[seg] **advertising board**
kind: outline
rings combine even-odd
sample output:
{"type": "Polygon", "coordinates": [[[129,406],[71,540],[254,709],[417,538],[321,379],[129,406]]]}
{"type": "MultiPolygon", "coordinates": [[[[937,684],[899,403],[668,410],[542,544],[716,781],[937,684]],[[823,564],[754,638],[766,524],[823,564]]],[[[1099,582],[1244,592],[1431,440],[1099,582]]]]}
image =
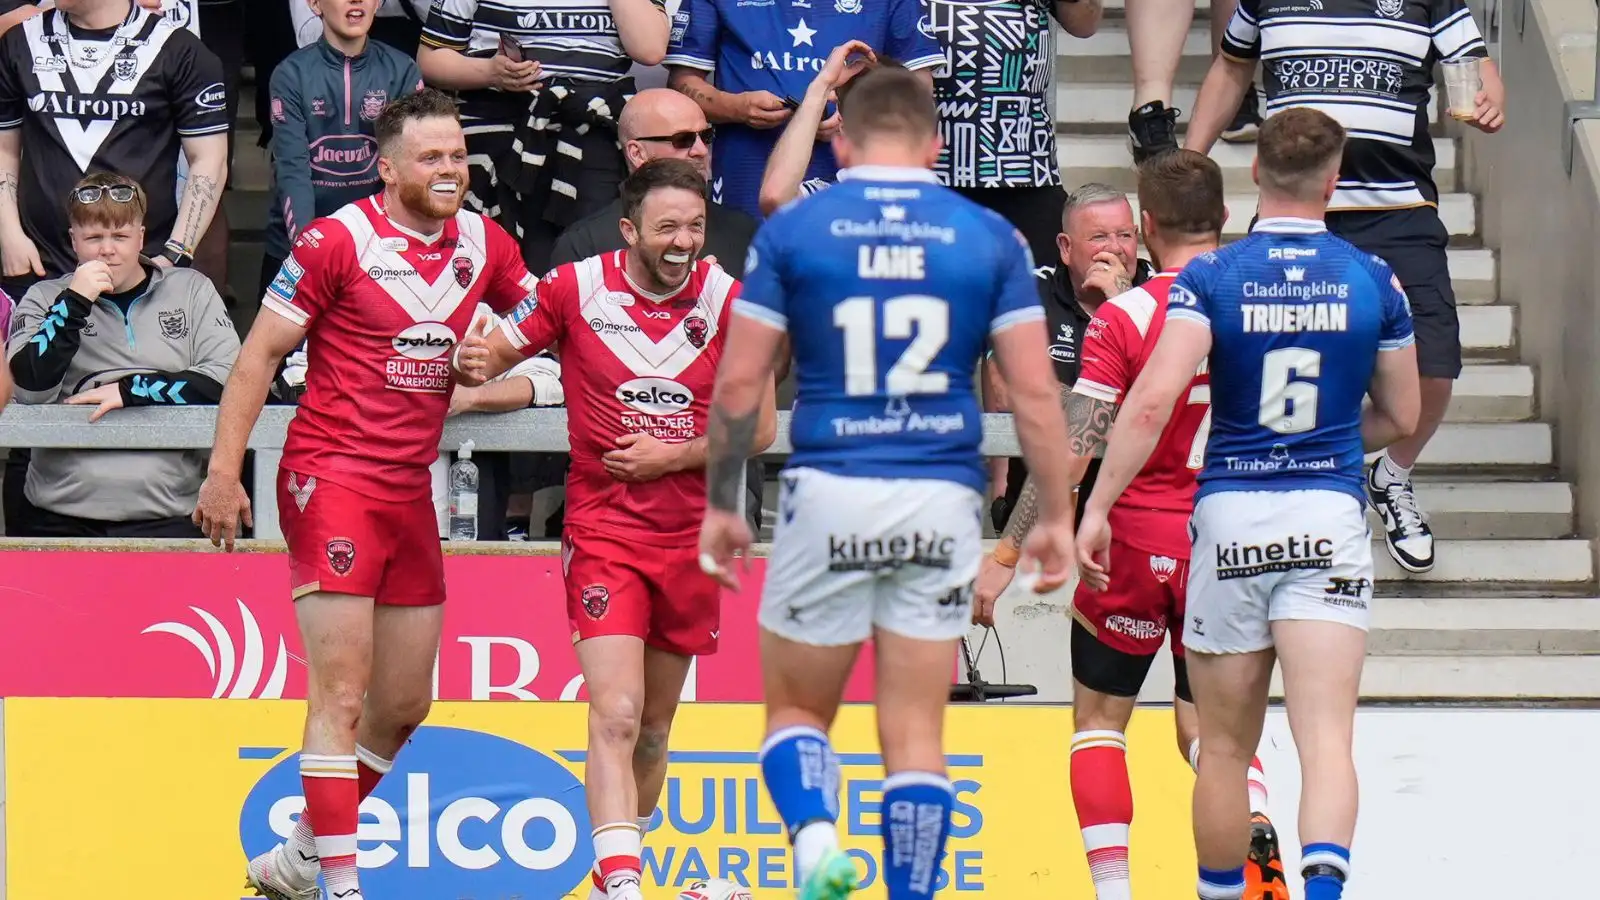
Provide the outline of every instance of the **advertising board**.
{"type": "MultiPolygon", "coordinates": [[[[284,701],[25,699],[5,703],[8,887],[12,897],[91,897],[105,893],[108,871],[149,871],[153,861],[182,856],[181,876],[162,880],[162,896],[174,900],[239,898],[244,860],[287,837],[303,804],[296,760],[304,706],[284,701]]],[[[581,789],[587,709],[582,703],[440,703],[362,810],[358,858],[366,893],[389,900],[534,900],[587,895],[591,828],[581,789]]],[[[1050,707],[957,706],[947,714],[947,765],[958,794],[952,838],[938,879],[941,890],[959,895],[987,891],[1012,900],[1041,900],[1080,895],[1089,884],[1066,779],[1070,710],[1050,707]]],[[[699,703],[683,707],[673,741],[668,781],[645,850],[645,895],[661,899],[696,878],[719,877],[749,884],[758,900],[793,896],[787,840],[760,779],[756,753],[764,720],[759,706],[699,703]]],[[[1174,897],[1191,894],[1195,870],[1187,814],[1192,776],[1172,748],[1170,712],[1140,710],[1130,732],[1130,761],[1136,793],[1134,883],[1140,895],[1174,897]]],[[[881,899],[879,818],[882,772],[871,709],[847,706],[833,734],[843,762],[840,831],[865,880],[864,899],[881,899]]]]}
{"type": "MultiPolygon", "coordinates": [[[[281,553],[0,551],[0,585],[7,597],[0,634],[0,696],[301,699],[305,694],[305,668],[291,602],[286,558],[281,553]]],[[[558,555],[446,555],[447,606],[434,695],[445,700],[544,700],[585,698],[566,616],[558,555]]],[[[698,659],[683,696],[689,700],[759,702],[756,612],[765,560],[753,559],[740,593],[724,593],[719,653],[698,659]]],[[[871,699],[871,667],[865,658],[851,683],[847,700],[871,699]]]]}

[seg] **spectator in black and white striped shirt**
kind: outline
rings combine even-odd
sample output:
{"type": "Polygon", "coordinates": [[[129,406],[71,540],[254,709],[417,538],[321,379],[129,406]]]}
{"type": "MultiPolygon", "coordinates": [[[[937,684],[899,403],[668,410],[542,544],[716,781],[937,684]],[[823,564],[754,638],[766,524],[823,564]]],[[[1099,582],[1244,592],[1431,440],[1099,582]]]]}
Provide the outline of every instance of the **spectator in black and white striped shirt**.
{"type": "Polygon", "coordinates": [[[664,0],[609,0],[607,9],[597,10],[591,0],[502,0],[493,4],[476,0],[435,0],[424,28],[418,60],[426,80],[435,86],[461,91],[462,113],[470,158],[469,207],[498,219],[521,240],[525,262],[533,272],[545,272],[555,240],[566,226],[610,203],[627,172],[615,122],[635,89],[629,72],[634,63],[657,66],[665,56],[669,27],[664,0]]]}
{"type": "Polygon", "coordinates": [[[1267,115],[1295,107],[1311,107],[1332,116],[1347,130],[1348,142],[1326,220],[1328,229],[1389,263],[1407,295],[1413,316],[1422,389],[1422,415],[1415,434],[1390,446],[1374,465],[1368,479],[1368,495],[1384,520],[1388,552],[1403,569],[1425,573],[1434,565],[1433,536],[1412,489],[1410,469],[1444,417],[1461,363],[1460,329],[1446,255],[1449,234],[1438,214],[1438,191],[1433,179],[1433,69],[1438,62],[1478,58],[1482,86],[1467,124],[1491,134],[1504,125],[1505,88],[1465,0],[1309,0],[1241,0],[1202,88],[1184,145],[1206,153],[1246,91],[1256,59],[1262,62],[1267,115]]]}

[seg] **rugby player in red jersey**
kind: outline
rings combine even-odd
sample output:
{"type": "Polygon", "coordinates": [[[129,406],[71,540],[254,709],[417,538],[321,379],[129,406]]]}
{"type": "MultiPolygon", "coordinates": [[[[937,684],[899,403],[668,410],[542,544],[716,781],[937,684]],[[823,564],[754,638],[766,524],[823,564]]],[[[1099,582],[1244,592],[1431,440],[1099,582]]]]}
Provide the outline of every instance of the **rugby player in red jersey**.
{"type": "MultiPolygon", "coordinates": [[[[586,788],[596,860],[591,897],[640,900],[642,838],[665,782],[668,733],[692,658],[715,652],[720,625],[719,587],[699,566],[699,529],[706,505],[706,425],[715,376],[738,283],[722,269],[698,257],[704,243],[705,181],[692,164],[661,158],[639,167],[624,183],[621,229],[629,248],[561,266],[539,282],[537,292],[484,341],[470,341],[458,357],[464,383],[476,383],[559,341],[571,447],[563,553],[568,615],[590,701],[586,788]]],[[[771,386],[752,454],[766,449],[776,432],[771,386]]]]}
{"type": "Polygon", "coordinates": [[[436,459],[453,383],[448,357],[471,326],[479,301],[503,312],[530,295],[534,285],[512,237],[482,216],[460,210],[467,183],[466,150],[453,99],[430,89],[389,104],[375,124],[383,191],[307,225],[263,300],[263,309],[244,344],[221,399],[215,443],[194,518],[213,542],[232,549],[240,521],[250,525],[250,503],[239,480],[243,455],[280,359],[307,340],[307,389],[288,431],[279,472],[278,508],[290,560],[290,588],[308,662],[307,717],[299,766],[307,805],[289,842],[249,862],[249,884],[271,900],[315,900],[319,867],[331,898],[360,900],[355,845],[359,803],[391,767],[393,757],[429,710],[445,593],[443,566],[429,467],[436,459]]]}
{"type": "MultiPolygon", "coordinates": [[[[1074,684],[1071,788],[1098,900],[1130,900],[1128,848],[1133,802],[1126,760],[1126,730],[1148,671],[1169,630],[1174,631],[1175,715],[1179,748],[1192,766],[1198,761],[1198,726],[1187,678],[1181,636],[1191,544],[1187,527],[1211,421],[1209,377],[1202,366],[1147,463],[1112,507],[1109,559],[1094,565],[1082,560],[1082,579],[1074,597],[1070,644],[1074,684]]],[[[1081,480],[1091,458],[1101,455],[1118,407],[1150,357],[1165,321],[1167,292],[1187,262],[1218,247],[1226,214],[1220,168],[1203,154],[1180,150],[1166,153],[1141,166],[1138,191],[1145,242],[1162,271],[1147,282],[1102,304],[1081,341],[1082,371],[1067,401],[1073,478],[1081,480]]],[[[1264,776],[1258,758],[1250,769],[1252,842],[1247,877],[1249,900],[1289,900],[1276,834],[1267,815],[1264,776]]],[[[979,577],[1003,590],[1011,572],[990,559],[979,577]]],[[[1034,501],[1030,485],[1019,500],[1019,509],[1034,501]]]]}

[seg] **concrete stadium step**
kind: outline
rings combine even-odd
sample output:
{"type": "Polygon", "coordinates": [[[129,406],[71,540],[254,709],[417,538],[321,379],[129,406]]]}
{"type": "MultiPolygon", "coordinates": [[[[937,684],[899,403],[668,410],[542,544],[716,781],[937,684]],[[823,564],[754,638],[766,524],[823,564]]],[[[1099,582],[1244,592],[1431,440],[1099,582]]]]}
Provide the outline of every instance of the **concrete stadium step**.
{"type": "Polygon", "coordinates": [[[1497,262],[1492,250],[1480,248],[1452,248],[1447,249],[1448,266],[1459,306],[1494,304],[1497,300],[1497,262]]]}
{"type": "MultiPolygon", "coordinates": [[[[1131,81],[1127,77],[1119,84],[1073,83],[1064,80],[1058,84],[1056,114],[1058,129],[1067,132],[1076,132],[1088,129],[1102,133],[1119,129],[1125,133],[1133,92],[1131,81]]],[[[1192,112],[1199,81],[1181,82],[1174,89],[1172,105],[1180,110],[1179,123],[1187,123],[1192,112]]],[[[1445,120],[1436,101],[1430,104],[1431,120],[1438,134],[1445,120]]]]}
{"type": "MultiPolygon", "coordinates": [[[[1438,213],[1452,238],[1465,238],[1477,234],[1476,199],[1474,195],[1466,193],[1447,193],[1440,196],[1438,213]]],[[[1231,215],[1224,228],[1224,241],[1230,241],[1244,236],[1257,206],[1257,196],[1254,192],[1246,193],[1230,193],[1224,198],[1231,215]]],[[[1129,200],[1134,208],[1136,220],[1138,215],[1138,199],[1130,193],[1129,200]]]]}
{"type": "MultiPolygon", "coordinates": [[[[1476,470],[1486,467],[1523,468],[1552,465],[1552,427],[1546,422],[1480,423],[1447,422],[1441,426],[1420,456],[1419,467],[1424,471],[1438,467],[1463,467],[1476,470]]],[[[1368,460],[1375,458],[1377,454],[1368,454],[1368,460]]]]}
{"type": "Polygon", "coordinates": [[[1515,307],[1507,305],[1459,306],[1457,312],[1460,325],[1460,336],[1463,350],[1468,357],[1500,357],[1508,355],[1516,344],[1516,322],[1515,307]]]}
{"type": "MultiPolygon", "coordinates": [[[[1571,485],[1563,482],[1501,481],[1474,482],[1446,479],[1432,480],[1420,477],[1414,482],[1419,504],[1428,517],[1437,539],[1453,541],[1503,540],[1546,540],[1564,538],[1573,532],[1574,499],[1571,485]]],[[[1376,512],[1368,512],[1374,534],[1382,534],[1381,521],[1376,512]]]]}
{"type": "Polygon", "coordinates": [[[271,180],[270,153],[256,144],[260,134],[257,128],[241,128],[237,130],[232,177],[232,190],[238,190],[264,192],[270,190],[271,180]]]}
{"type": "Polygon", "coordinates": [[[1373,550],[1376,578],[1379,582],[1480,583],[1511,585],[1582,584],[1594,580],[1593,550],[1589,541],[1578,539],[1509,540],[1465,540],[1435,539],[1436,562],[1432,572],[1418,575],[1404,571],[1390,558],[1381,541],[1375,541],[1373,550]]]}
{"type": "MultiPolygon", "coordinates": [[[[1364,668],[1360,696],[1367,701],[1441,700],[1560,700],[1593,698],[1596,684],[1600,684],[1600,656],[1522,656],[1510,654],[1499,656],[1421,656],[1369,657],[1364,668]]],[[[1275,673],[1271,691],[1274,698],[1282,697],[1281,674],[1275,673]]]]}
{"type": "MultiPolygon", "coordinates": [[[[1137,177],[1126,136],[1121,134],[1066,134],[1057,138],[1058,157],[1063,179],[1069,188],[1088,182],[1104,182],[1127,192],[1137,188],[1137,177]]],[[[1225,187],[1228,192],[1254,194],[1255,189],[1250,169],[1255,156],[1255,144],[1231,144],[1219,142],[1209,153],[1223,171],[1225,187]]],[[[1434,141],[1436,158],[1435,181],[1442,191],[1456,186],[1456,143],[1442,138],[1434,141]]],[[[1251,210],[1229,210],[1248,221],[1251,210]]]]}
{"type": "MultiPolygon", "coordinates": [[[[1532,369],[1519,364],[1465,364],[1460,377],[1456,382],[1450,406],[1447,412],[1447,421],[1506,422],[1524,421],[1533,417],[1535,381],[1532,369]]],[[[1463,308],[1457,311],[1464,316],[1470,310],[1463,308]]]]}
{"type": "Polygon", "coordinates": [[[1551,656],[1600,655],[1600,598],[1589,597],[1504,599],[1488,597],[1467,598],[1381,598],[1373,603],[1369,653],[1374,656],[1442,657],[1461,656],[1551,656]]]}
{"type": "MultiPolygon", "coordinates": [[[[1600,672],[1600,599],[1584,596],[1561,597],[1521,596],[1508,592],[1485,592],[1476,596],[1466,592],[1432,598],[1380,597],[1372,602],[1372,625],[1360,691],[1365,701],[1592,698],[1600,672]]],[[[978,668],[988,680],[1037,686],[1039,702],[1071,701],[1070,657],[1066,652],[1071,594],[1059,593],[1045,597],[1008,593],[997,606],[998,631],[1012,665],[1003,672],[997,651],[979,653],[978,668]]],[[[1172,670],[1170,653],[1158,653],[1138,700],[1143,703],[1171,702],[1172,670]]],[[[1282,676],[1273,676],[1272,696],[1282,698],[1282,676]]],[[[976,631],[971,636],[975,651],[982,639],[976,631]]]]}
{"type": "MultiPolygon", "coordinates": [[[[1094,35],[1086,39],[1074,38],[1063,33],[1058,36],[1056,69],[1058,81],[1078,84],[1095,83],[1127,83],[1131,77],[1131,52],[1126,21],[1103,22],[1094,35]]],[[[1211,47],[1209,33],[1209,18],[1203,13],[1196,16],[1183,45],[1177,77],[1178,83],[1200,84],[1211,62],[1211,47]]]]}

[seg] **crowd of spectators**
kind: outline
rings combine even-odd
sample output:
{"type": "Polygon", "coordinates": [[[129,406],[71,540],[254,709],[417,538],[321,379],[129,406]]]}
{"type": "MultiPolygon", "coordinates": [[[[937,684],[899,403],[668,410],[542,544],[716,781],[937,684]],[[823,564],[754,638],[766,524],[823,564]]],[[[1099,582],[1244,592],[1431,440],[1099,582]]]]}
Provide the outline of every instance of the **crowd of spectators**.
{"type": "MultiPolygon", "coordinates": [[[[1100,0],[252,0],[0,0],[0,285],[20,306],[8,325],[8,351],[19,402],[188,403],[211,403],[213,384],[224,380],[238,342],[206,339],[233,312],[254,307],[306,223],[379,188],[373,123],[385,102],[425,84],[456,93],[472,172],[466,206],[498,221],[517,237],[533,272],[622,246],[616,187],[630,169],[661,155],[688,159],[707,174],[712,194],[705,252],[737,276],[758,221],[785,201],[826,186],[837,173],[829,141],[838,128],[837,95],[864,64],[899,65],[921,74],[938,100],[944,148],[935,167],[942,182],[1011,220],[1032,247],[1046,297],[1081,289],[1081,271],[1049,283],[1071,244],[1084,254],[1138,239],[1132,225],[1063,237],[1064,190],[1056,145],[1056,43],[1094,36],[1102,21],[1100,0]],[[233,295],[227,263],[230,227],[222,203],[235,153],[241,76],[252,67],[261,144],[271,152],[271,200],[255,297],[233,295]]],[[[13,449],[3,478],[7,535],[193,534],[179,517],[198,487],[194,458],[124,466],[117,451],[33,453],[13,449]]],[[[1131,163],[1178,144],[1172,91],[1194,0],[1129,0],[1127,19],[1133,64],[1128,130],[1131,163]]],[[[553,534],[560,517],[534,514],[528,495],[562,483],[562,458],[478,455],[485,472],[480,535],[489,539],[553,534]]],[[[481,388],[458,392],[452,413],[562,404],[558,360],[545,356],[481,388]]],[[[1260,118],[1253,86],[1221,138],[1249,141],[1260,118]]],[[[304,355],[287,359],[273,397],[291,404],[304,375],[304,355]]],[[[1212,0],[1213,53],[1237,0],[1212,0]]],[[[752,516],[760,517],[760,464],[752,467],[752,516]]],[[[1003,409],[1003,386],[991,383],[989,409],[1003,409]]],[[[997,467],[996,496],[1013,480],[997,467]]]]}

